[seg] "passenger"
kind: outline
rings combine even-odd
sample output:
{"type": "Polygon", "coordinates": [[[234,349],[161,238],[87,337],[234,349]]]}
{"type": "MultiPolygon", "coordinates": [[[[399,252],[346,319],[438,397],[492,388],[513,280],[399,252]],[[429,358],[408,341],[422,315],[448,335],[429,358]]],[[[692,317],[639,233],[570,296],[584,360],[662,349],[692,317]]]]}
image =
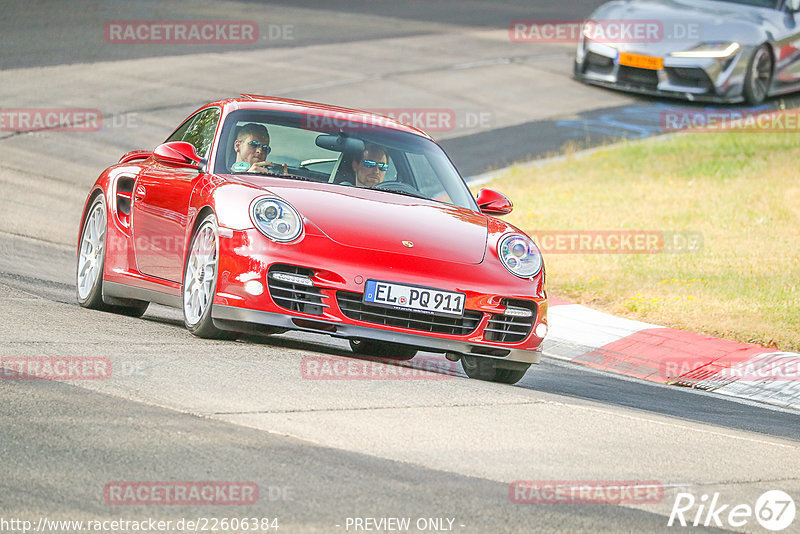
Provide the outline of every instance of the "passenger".
{"type": "Polygon", "coordinates": [[[377,145],[368,143],[360,157],[354,159],[352,165],[355,177],[357,187],[373,187],[381,183],[384,179],[389,166],[387,153],[384,148],[377,145]]]}
{"type": "Polygon", "coordinates": [[[234,142],[233,147],[236,154],[236,161],[232,166],[232,171],[243,172],[267,172],[271,163],[265,160],[271,151],[269,144],[270,138],[267,128],[264,125],[255,123],[249,123],[241,127],[234,142]],[[249,164],[248,168],[244,164],[249,164]]]}

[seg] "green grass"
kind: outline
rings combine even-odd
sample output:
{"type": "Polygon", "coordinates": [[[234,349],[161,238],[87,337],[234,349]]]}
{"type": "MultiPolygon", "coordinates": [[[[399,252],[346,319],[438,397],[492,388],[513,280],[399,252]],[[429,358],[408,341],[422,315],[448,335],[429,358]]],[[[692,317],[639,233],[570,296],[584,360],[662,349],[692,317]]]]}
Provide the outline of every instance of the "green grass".
{"type": "Polygon", "coordinates": [[[486,186],[501,191],[514,200],[516,210],[505,219],[530,233],[546,230],[651,230],[701,232],[703,239],[703,250],[694,253],[626,254],[583,254],[545,253],[549,294],[638,320],[788,350],[800,351],[800,136],[789,133],[716,133],[685,134],[668,139],[629,143],[535,169],[516,169],[486,186]]]}

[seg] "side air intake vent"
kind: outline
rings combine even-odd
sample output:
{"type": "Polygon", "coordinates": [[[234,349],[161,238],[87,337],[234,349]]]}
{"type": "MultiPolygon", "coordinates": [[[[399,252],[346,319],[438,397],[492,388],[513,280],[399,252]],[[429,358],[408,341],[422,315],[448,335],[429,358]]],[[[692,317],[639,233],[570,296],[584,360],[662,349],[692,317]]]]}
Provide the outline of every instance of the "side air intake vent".
{"type": "Polygon", "coordinates": [[[133,187],[134,187],[135,179],[131,177],[120,177],[117,182],[116,187],[116,199],[117,213],[119,221],[126,228],[130,226],[131,203],[133,187]]]}
{"type": "Polygon", "coordinates": [[[311,278],[314,274],[311,269],[295,266],[278,264],[271,267],[268,273],[268,287],[270,295],[277,305],[289,310],[314,315],[322,315],[324,308],[329,306],[323,302],[326,297],[318,288],[314,287],[311,278]]]}
{"type": "Polygon", "coordinates": [[[504,343],[517,343],[522,341],[530,334],[537,315],[537,307],[535,302],[516,300],[507,300],[505,303],[507,307],[506,313],[502,314],[493,314],[489,321],[484,331],[484,339],[487,341],[492,341],[504,343]]]}

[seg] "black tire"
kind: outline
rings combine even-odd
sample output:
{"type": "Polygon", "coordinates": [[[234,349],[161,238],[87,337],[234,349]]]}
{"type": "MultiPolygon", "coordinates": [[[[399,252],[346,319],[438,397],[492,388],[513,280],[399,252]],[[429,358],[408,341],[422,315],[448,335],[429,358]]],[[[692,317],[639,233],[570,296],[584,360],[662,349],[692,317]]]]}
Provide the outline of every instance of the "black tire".
{"type": "Polygon", "coordinates": [[[208,214],[199,223],[192,237],[184,271],[181,298],[185,326],[191,334],[201,338],[212,339],[235,339],[239,333],[219,329],[213,323],[212,317],[213,299],[216,292],[218,257],[219,249],[217,221],[214,214],[208,214]],[[204,252],[206,256],[201,258],[200,252],[204,252]],[[201,266],[200,261],[205,262],[201,266]]]}
{"type": "Polygon", "coordinates": [[[85,308],[115,313],[133,317],[142,317],[150,303],[145,301],[129,300],[130,304],[124,306],[107,304],[103,300],[102,293],[107,231],[107,211],[102,194],[96,196],[89,209],[79,237],[79,251],[76,269],[76,297],[79,305],[85,308]],[[87,231],[95,234],[87,236],[87,231]]]}
{"type": "Polygon", "coordinates": [[[768,46],[765,44],[757,48],[753,53],[748,63],[743,92],[747,103],[751,105],[759,105],[765,100],[769,89],[773,72],[773,59],[768,46]]]}
{"type": "Polygon", "coordinates": [[[469,378],[480,380],[506,384],[514,384],[522,379],[530,366],[529,364],[514,362],[502,362],[503,367],[500,367],[500,362],[491,358],[464,355],[461,358],[462,367],[469,378]]]}
{"type": "Polygon", "coordinates": [[[352,351],[357,354],[395,360],[410,360],[416,355],[417,349],[411,346],[394,343],[363,339],[349,339],[350,345],[352,351]]]}

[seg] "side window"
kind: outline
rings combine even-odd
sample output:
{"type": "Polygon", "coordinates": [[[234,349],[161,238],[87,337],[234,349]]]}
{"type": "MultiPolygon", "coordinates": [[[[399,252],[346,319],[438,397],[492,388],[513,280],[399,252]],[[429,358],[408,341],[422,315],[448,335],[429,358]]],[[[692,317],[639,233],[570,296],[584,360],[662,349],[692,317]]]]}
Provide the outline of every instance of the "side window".
{"type": "Polygon", "coordinates": [[[210,148],[213,141],[220,114],[219,108],[212,108],[198,114],[196,119],[188,128],[182,140],[192,144],[201,158],[207,157],[210,148]]]}
{"type": "Polygon", "coordinates": [[[186,120],[173,134],[164,141],[164,143],[176,141],[182,141],[185,134],[190,125],[193,123],[197,116],[195,115],[186,120]]]}
{"type": "Polygon", "coordinates": [[[183,123],[165,142],[178,141],[183,141],[188,142],[194,146],[198,155],[203,158],[207,157],[210,148],[213,141],[220,114],[219,108],[211,108],[195,115],[183,123]]]}

